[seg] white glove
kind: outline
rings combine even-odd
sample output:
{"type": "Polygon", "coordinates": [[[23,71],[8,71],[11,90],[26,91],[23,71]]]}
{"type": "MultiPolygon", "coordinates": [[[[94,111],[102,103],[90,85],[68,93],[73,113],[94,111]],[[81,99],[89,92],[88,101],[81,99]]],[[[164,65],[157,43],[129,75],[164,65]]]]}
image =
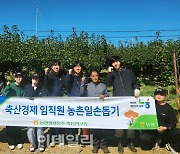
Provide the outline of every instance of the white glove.
{"type": "Polygon", "coordinates": [[[108,72],[112,72],[113,71],[113,67],[108,67],[108,72]]]}
{"type": "Polygon", "coordinates": [[[140,95],[140,90],[139,89],[135,89],[134,91],[134,95],[135,97],[139,97],[140,95]]]}

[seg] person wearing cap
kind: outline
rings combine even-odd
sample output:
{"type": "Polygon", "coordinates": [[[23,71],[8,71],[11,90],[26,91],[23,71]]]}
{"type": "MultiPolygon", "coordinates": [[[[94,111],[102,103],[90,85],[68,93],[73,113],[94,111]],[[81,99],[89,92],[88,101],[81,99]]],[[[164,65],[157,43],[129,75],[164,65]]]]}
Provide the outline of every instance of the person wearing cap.
{"type": "MultiPolygon", "coordinates": [[[[80,91],[80,88],[82,84],[86,84],[88,83],[88,79],[84,73],[82,72],[83,64],[78,61],[76,61],[73,65],[71,69],[69,69],[66,75],[65,80],[65,85],[67,89],[68,95],[68,96],[79,97],[82,95],[80,91]]],[[[70,134],[76,136],[74,135],[78,134],[78,129],[74,128],[69,128],[67,129],[66,130],[67,134],[70,134]]],[[[88,129],[84,128],[82,130],[83,135],[88,135],[88,129]]]]}
{"type": "MultiPolygon", "coordinates": [[[[6,126],[6,133],[8,141],[9,148],[12,150],[15,149],[16,144],[20,150],[23,146],[22,142],[21,131],[21,127],[15,126],[6,126]]],[[[15,74],[15,81],[9,84],[3,89],[2,94],[4,96],[24,96],[24,91],[22,87],[21,86],[23,78],[22,74],[19,72],[15,74]]]]}
{"type": "Polygon", "coordinates": [[[166,146],[167,150],[171,151],[171,153],[175,153],[173,154],[180,152],[180,129],[178,128],[176,128],[177,120],[175,109],[171,107],[171,105],[166,102],[167,90],[165,89],[159,88],[155,90],[154,95],[156,110],[157,118],[159,127],[155,130],[141,131],[140,138],[142,143],[141,146],[142,149],[148,150],[152,149],[155,145],[156,141],[160,146],[166,146]]]}
{"type": "MultiPolygon", "coordinates": [[[[121,61],[119,57],[117,56],[113,56],[109,61],[109,69],[108,67],[109,72],[106,79],[107,86],[113,86],[113,96],[132,96],[139,97],[140,93],[140,86],[138,81],[135,75],[131,70],[124,68],[121,67],[121,61]]],[[[119,153],[124,153],[123,142],[123,137],[127,134],[128,143],[127,145],[132,152],[137,152],[137,150],[134,145],[133,142],[133,141],[135,137],[135,132],[134,130],[116,129],[115,132],[118,142],[118,149],[119,153]]]]}
{"type": "Polygon", "coordinates": [[[13,82],[7,85],[2,92],[2,95],[5,96],[22,96],[24,95],[24,91],[21,86],[23,78],[22,74],[19,72],[15,74],[15,82],[13,82]]]}
{"type": "MultiPolygon", "coordinates": [[[[52,61],[50,65],[51,69],[51,71],[49,68],[45,68],[44,71],[45,72],[44,79],[44,86],[46,89],[49,97],[50,96],[63,96],[63,94],[65,86],[65,75],[60,71],[61,67],[60,61],[59,61],[55,59],[53,60],[52,61]]],[[[50,133],[52,141],[51,140],[50,146],[53,147],[55,146],[55,141],[53,141],[53,135],[58,135],[60,133],[64,133],[64,129],[62,128],[50,128],[50,133]]]]}
{"type": "MultiPolygon", "coordinates": [[[[24,88],[25,94],[25,96],[31,98],[36,97],[47,96],[45,89],[40,85],[39,84],[39,75],[37,73],[33,73],[31,76],[31,84],[27,84],[24,88]]],[[[27,131],[27,135],[30,143],[31,145],[30,144],[30,149],[28,149],[32,152],[34,152],[37,146],[36,143],[38,143],[38,147],[41,153],[42,152],[43,152],[45,148],[43,142],[41,142],[40,138],[45,136],[44,135],[43,127],[36,127],[38,128],[33,127],[29,127],[27,131]]]]}

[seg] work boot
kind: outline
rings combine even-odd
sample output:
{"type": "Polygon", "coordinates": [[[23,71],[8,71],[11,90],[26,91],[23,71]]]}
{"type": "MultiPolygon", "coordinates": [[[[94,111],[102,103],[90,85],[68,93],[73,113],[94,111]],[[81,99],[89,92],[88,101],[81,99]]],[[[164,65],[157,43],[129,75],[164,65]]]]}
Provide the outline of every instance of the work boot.
{"type": "Polygon", "coordinates": [[[127,146],[132,152],[137,152],[137,150],[132,142],[129,142],[127,146]]]}
{"type": "Polygon", "coordinates": [[[122,144],[123,143],[119,141],[118,146],[118,152],[121,154],[125,153],[124,152],[124,149],[122,144]]]}
{"type": "Polygon", "coordinates": [[[99,148],[97,147],[93,147],[92,153],[98,153],[99,148]]]}
{"type": "Polygon", "coordinates": [[[106,139],[104,138],[103,137],[100,141],[100,147],[103,151],[105,154],[110,153],[110,152],[106,143],[106,139]]]}
{"type": "Polygon", "coordinates": [[[103,147],[101,148],[105,154],[110,153],[109,149],[107,148],[109,147],[103,147]]]}

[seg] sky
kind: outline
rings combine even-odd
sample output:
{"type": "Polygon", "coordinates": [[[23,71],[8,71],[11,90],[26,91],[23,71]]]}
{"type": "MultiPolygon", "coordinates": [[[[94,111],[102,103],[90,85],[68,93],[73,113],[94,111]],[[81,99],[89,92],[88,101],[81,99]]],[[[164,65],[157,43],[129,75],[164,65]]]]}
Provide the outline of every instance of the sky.
{"type": "Polygon", "coordinates": [[[119,40],[123,43],[131,42],[135,43],[142,40],[145,44],[148,41],[153,41],[156,37],[156,32],[160,31],[160,37],[164,42],[169,39],[176,40],[180,39],[180,0],[0,0],[0,34],[3,34],[3,26],[6,25],[12,30],[12,25],[17,25],[20,32],[24,32],[26,36],[36,35],[36,29],[38,32],[37,35],[39,39],[41,38],[45,38],[50,34],[50,30],[55,30],[54,34],[56,35],[60,34],[64,40],[72,33],[72,27],[75,27],[77,32],[85,31],[90,34],[95,33],[96,36],[100,35],[104,35],[110,44],[118,45],[119,40]],[[36,14],[37,7],[39,12],[36,14]],[[35,24],[39,25],[37,29],[35,24]],[[36,21],[36,16],[38,20],[36,21]]]}

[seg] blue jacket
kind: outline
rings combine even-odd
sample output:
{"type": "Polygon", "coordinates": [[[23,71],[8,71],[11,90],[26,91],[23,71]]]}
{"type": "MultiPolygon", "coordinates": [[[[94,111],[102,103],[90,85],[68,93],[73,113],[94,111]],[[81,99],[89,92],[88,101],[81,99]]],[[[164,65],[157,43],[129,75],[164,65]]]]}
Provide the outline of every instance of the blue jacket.
{"type": "MultiPolygon", "coordinates": [[[[80,76],[76,76],[73,74],[68,74],[67,72],[65,79],[65,85],[67,89],[68,93],[68,96],[81,96],[80,89],[82,83],[81,78],[85,75],[81,74],[80,76]]],[[[86,77],[85,82],[85,84],[88,83],[88,78],[85,76],[86,77]]]]}
{"type": "Polygon", "coordinates": [[[48,96],[63,96],[63,92],[65,77],[65,75],[60,73],[57,75],[56,75],[52,73],[48,73],[48,75],[45,75],[44,78],[44,86],[47,90],[48,94],[48,96]]]}
{"type": "Polygon", "coordinates": [[[24,88],[25,96],[28,97],[36,97],[47,96],[47,94],[45,90],[46,89],[41,86],[37,86],[37,88],[35,91],[31,84],[27,84],[24,88]]]}

